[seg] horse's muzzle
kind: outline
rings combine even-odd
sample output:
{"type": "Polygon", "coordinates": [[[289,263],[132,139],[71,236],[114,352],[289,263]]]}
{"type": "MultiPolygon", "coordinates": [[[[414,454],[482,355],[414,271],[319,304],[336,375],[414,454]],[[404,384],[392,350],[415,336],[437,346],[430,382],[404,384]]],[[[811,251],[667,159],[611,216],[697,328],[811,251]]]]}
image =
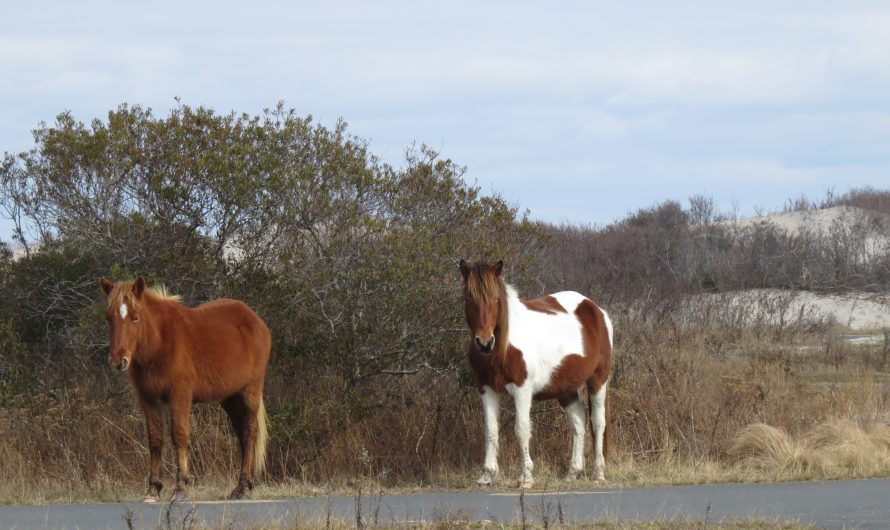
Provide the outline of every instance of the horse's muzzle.
{"type": "Polygon", "coordinates": [[[495,336],[493,335],[485,342],[482,341],[479,336],[475,336],[475,341],[476,345],[479,349],[481,351],[485,353],[492,353],[495,342],[495,336]]]}
{"type": "Polygon", "coordinates": [[[121,372],[125,372],[129,368],[130,360],[128,356],[122,356],[120,362],[116,364],[112,361],[112,365],[121,372]]]}

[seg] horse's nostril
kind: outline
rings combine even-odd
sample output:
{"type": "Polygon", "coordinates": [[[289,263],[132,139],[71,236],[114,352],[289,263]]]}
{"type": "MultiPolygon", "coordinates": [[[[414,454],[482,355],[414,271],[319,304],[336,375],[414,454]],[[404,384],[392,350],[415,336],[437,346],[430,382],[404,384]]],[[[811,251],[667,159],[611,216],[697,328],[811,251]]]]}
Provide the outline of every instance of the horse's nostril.
{"type": "Polygon", "coordinates": [[[482,352],[483,352],[487,353],[491,351],[491,347],[489,343],[490,342],[483,342],[481,338],[478,336],[475,337],[475,342],[478,349],[482,352]]]}

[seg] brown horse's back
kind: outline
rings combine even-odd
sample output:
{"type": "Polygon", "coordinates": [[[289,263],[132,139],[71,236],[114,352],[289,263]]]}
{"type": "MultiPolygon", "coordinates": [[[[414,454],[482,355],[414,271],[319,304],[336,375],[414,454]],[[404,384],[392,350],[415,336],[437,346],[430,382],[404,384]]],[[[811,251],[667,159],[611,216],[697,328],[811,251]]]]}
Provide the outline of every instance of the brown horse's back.
{"type": "Polygon", "coordinates": [[[189,321],[187,336],[187,348],[195,375],[194,402],[215,401],[250,387],[262,386],[271,350],[271,334],[264,322],[245,304],[237,300],[219,299],[184,311],[185,320],[189,321]]]}

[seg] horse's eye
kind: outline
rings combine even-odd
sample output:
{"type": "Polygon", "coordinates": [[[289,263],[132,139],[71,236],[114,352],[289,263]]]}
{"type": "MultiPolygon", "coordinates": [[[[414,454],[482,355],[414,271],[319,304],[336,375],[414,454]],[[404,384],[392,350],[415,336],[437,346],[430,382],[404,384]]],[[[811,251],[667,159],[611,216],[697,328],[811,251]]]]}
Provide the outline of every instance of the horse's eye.
{"type": "Polygon", "coordinates": [[[138,315],[134,315],[132,318],[132,322],[134,322],[134,323],[139,321],[139,317],[138,315]]]}

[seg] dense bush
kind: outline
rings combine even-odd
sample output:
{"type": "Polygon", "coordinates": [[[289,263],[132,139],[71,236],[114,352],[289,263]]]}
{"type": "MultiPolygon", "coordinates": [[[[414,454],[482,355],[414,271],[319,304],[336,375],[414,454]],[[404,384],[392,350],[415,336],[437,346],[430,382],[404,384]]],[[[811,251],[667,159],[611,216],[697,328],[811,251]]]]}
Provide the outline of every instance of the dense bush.
{"type": "MultiPolygon", "coordinates": [[[[638,211],[619,222],[605,227],[584,227],[569,225],[543,227],[555,242],[554,251],[547,254],[545,282],[548,286],[568,287],[595,294],[606,299],[669,298],[677,294],[719,290],[726,291],[756,288],[774,288],[828,292],[856,290],[880,292],[890,289],[890,211],[846,209],[826,230],[810,227],[788,230],[771,222],[740,224],[732,217],[716,213],[711,200],[694,196],[687,211],[678,202],[670,201],[638,211]]],[[[829,197],[817,207],[848,206],[881,208],[890,202],[890,192],[863,188],[837,198],[829,197]]],[[[797,208],[816,209],[812,203],[799,199],[792,204],[797,208]]]]}
{"type": "MultiPolygon", "coordinates": [[[[162,118],[139,106],[122,106],[88,126],[63,113],[53,125],[38,128],[32,150],[5,155],[0,172],[0,207],[15,221],[18,258],[0,243],[0,431],[15,434],[0,441],[1,469],[12,477],[0,497],[39,487],[34,476],[55,483],[87,484],[94,492],[117,491],[116,483],[142,484],[145,473],[143,427],[126,380],[107,368],[107,334],[98,277],[129,278],[139,273],[181,295],[188,305],[223,296],[243,299],[269,323],[275,341],[265,395],[272,425],[269,469],[273,479],[325,480],[370,475],[385,483],[424,482],[478,468],[481,443],[479,404],[464,361],[465,332],[460,302],[459,258],[507,260],[509,280],[526,296],[571,288],[589,295],[614,315],[618,349],[612,407],[618,452],[643,457],[669,448],[686,455],[717,455],[737,431],[753,419],[772,421],[789,430],[846,406],[844,399],[788,400],[797,389],[788,355],[769,350],[767,333],[748,331],[747,305],[729,315],[712,300],[690,305],[690,294],[755,287],[826,290],[887,288],[890,284],[890,254],[869,244],[889,231],[882,217],[833,226],[829,233],[787,232],[769,224],[740,229],[705,197],[692,197],[688,208],[671,201],[643,209],[606,228],[532,224],[518,208],[465,182],[464,168],[425,147],[410,147],[400,168],[381,163],[342,121],[331,130],[280,106],[253,117],[181,105],[162,118]],[[760,362],[726,361],[730,351],[749,350],[760,362]]],[[[214,408],[198,408],[192,450],[195,475],[212,480],[232,473],[235,448],[223,415],[214,408]]],[[[565,430],[553,427],[535,436],[536,457],[545,468],[561,466],[567,451],[565,430]]],[[[887,212],[889,192],[863,189],[831,201],[887,212]]],[[[536,426],[563,425],[560,410],[551,403],[536,407],[536,426]]],[[[780,343],[806,332],[802,321],[792,319],[772,328],[780,343]]],[[[503,428],[507,460],[513,445],[510,429],[503,428]]]]}
{"type": "MultiPolygon", "coordinates": [[[[26,255],[14,261],[5,251],[0,292],[4,343],[32,352],[31,368],[53,384],[71,388],[88,381],[93,388],[108,385],[106,333],[97,281],[103,275],[124,279],[140,273],[182,295],[187,305],[222,296],[244,299],[267,321],[275,337],[269,397],[275,440],[292,442],[286,451],[293,471],[310,462],[354,421],[376,410],[409,408],[405,378],[410,375],[428,385],[453,384],[463,376],[463,328],[457,262],[462,257],[489,258],[508,255],[514,277],[521,279],[536,267],[545,244],[541,231],[513,206],[464,183],[463,168],[424,147],[409,149],[401,169],[380,163],[361,140],[349,135],[342,121],[330,130],[279,106],[258,116],[220,115],[209,109],[180,106],[162,118],[143,108],[123,106],[87,127],[66,114],[35,132],[36,146],[28,152],[6,156],[1,176],[4,207],[16,213],[18,239],[29,244],[26,255]],[[69,379],[73,366],[83,372],[77,382],[69,379]]],[[[115,382],[117,400],[130,401],[119,380],[115,382]]]]}

